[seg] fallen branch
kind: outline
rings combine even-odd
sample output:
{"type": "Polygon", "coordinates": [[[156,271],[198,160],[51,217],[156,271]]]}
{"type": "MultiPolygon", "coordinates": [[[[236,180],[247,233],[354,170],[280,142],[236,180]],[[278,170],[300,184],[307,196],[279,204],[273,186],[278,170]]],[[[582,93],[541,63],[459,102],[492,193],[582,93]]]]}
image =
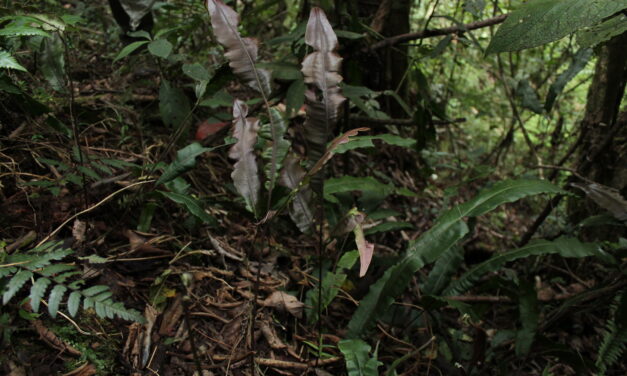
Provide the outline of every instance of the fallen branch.
{"type": "Polygon", "coordinates": [[[372,45],[368,50],[376,50],[412,40],[422,39],[432,37],[464,32],[494,25],[501,23],[506,19],[508,15],[501,15],[496,17],[470,23],[461,25],[458,25],[440,29],[426,29],[418,32],[402,34],[384,39],[372,45]]]}

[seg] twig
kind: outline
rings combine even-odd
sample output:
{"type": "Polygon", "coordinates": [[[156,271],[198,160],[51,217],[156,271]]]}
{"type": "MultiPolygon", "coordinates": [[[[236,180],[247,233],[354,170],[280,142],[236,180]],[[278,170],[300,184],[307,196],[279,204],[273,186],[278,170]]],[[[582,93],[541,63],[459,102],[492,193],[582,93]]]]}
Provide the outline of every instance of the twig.
{"type": "MultiPolygon", "coordinates": [[[[360,116],[350,116],[350,121],[358,124],[359,126],[380,127],[387,125],[408,126],[415,126],[417,122],[413,119],[379,119],[360,116]]],[[[435,125],[442,125],[440,126],[448,125],[456,123],[462,123],[466,121],[466,118],[456,118],[449,120],[434,120],[431,122],[435,125]]]]}
{"type": "Polygon", "coordinates": [[[74,219],[95,209],[111,199],[115,196],[124,191],[133,187],[153,182],[156,180],[146,180],[131,184],[119,190],[112,193],[94,205],[71,216],[37,244],[37,248],[43,244],[56,234],[68,223],[74,219]]]}
{"type": "Polygon", "coordinates": [[[457,33],[462,33],[468,31],[495,25],[501,23],[506,19],[508,15],[501,15],[496,17],[484,20],[474,22],[462,25],[458,25],[440,29],[427,29],[417,32],[397,35],[397,36],[387,38],[372,45],[368,50],[374,50],[398,44],[407,41],[457,33]]]}

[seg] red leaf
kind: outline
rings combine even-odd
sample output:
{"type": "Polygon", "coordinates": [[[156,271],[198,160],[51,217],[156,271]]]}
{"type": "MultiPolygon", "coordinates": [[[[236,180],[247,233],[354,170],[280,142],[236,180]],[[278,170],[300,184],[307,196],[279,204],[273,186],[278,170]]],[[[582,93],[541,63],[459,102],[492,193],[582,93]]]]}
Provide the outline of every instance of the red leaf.
{"type": "Polygon", "coordinates": [[[207,137],[216,133],[229,124],[230,123],[224,122],[213,123],[209,124],[207,120],[203,122],[198,124],[197,129],[195,136],[195,140],[200,141],[204,140],[207,137]]]}

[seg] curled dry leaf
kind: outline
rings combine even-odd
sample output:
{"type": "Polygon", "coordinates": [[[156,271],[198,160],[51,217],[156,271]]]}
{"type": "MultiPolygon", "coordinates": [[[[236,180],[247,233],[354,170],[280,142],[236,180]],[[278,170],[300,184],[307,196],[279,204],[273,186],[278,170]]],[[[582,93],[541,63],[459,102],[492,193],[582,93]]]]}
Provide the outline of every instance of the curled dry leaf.
{"type": "Polygon", "coordinates": [[[270,83],[270,74],[267,70],[255,68],[255,63],[257,59],[258,51],[257,40],[250,38],[242,38],[238,31],[239,19],[238,14],[220,0],[207,0],[207,7],[210,14],[213,31],[219,43],[223,45],[227,50],[225,55],[228,59],[234,74],[240,76],[249,86],[267,96],[271,93],[270,83]]]}
{"type": "Polygon", "coordinates": [[[369,131],[369,128],[364,127],[360,128],[357,128],[350,130],[339,136],[334,139],[324,153],[312,168],[307,175],[313,176],[331,159],[339,145],[344,144],[350,141],[350,137],[354,137],[360,132],[365,131],[369,131]]]}
{"type": "Polygon", "coordinates": [[[298,318],[302,318],[302,314],[304,306],[304,303],[300,302],[297,298],[284,292],[280,291],[275,291],[267,298],[263,301],[260,302],[261,305],[267,307],[275,308],[281,311],[286,311],[298,318]]]}
{"type": "Polygon", "coordinates": [[[359,276],[362,277],[365,275],[370,264],[373,256],[374,250],[374,244],[366,241],[361,224],[357,223],[353,230],[355,237],[355,241],[358,249],[360,260],[360,269],[359,276]]]}
{"type": "Polygon", "coordinates": [[[231,148],[229,152],[229,157],[236,160],[233,171],[231,175],[237,190],[244,199],[247,205],[252,212],[256,214],[256,210],[259,197],[260,183],[258,173],[258,169],[253,149],[257,139],[257,133],[259,129],[259,123],[258,119],[252,118],[246,118],[248,112],[248,108],[244,102],[240,100],[235,100],[233,108],[233,136],[238,140],[231,148]]]}

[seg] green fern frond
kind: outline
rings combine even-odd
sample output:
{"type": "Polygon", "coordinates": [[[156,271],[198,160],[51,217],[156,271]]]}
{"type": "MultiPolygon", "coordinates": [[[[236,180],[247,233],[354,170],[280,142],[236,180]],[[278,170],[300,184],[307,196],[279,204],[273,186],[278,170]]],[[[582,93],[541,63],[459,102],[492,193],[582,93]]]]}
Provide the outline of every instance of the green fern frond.
{"type": "Polygon", "coordinates": [[[623,290],[616,298],[610,309],[611,316],[606,323],[606,329],[603,336],[603,340],[597,358],[596,365],[600,375],[604,375],[608,367],[616,362],[627,347],[627,290],[623,290]]]}
{"type": "Polygon", "coordinates": [[[16,293],[20,290],[27,280],[32,277],[33,273],[27,270],[21,270],[12,277],[7,285],[3,294],[3,305],[6,305],[16,293]]]}
{"type": "Polygon", "coordinates": [[[47,289],[52,282],[47,278],[40,278],[32,285],[29,298],[31,303],[31,306],[34,312],[38,312],[40,304],[40,302],[44,295],[47,289]]]}
{"type": "Polygon", "coordinates": [[[12,25],[7,27],[0,29],[0,36],[7,37],[35,36],[39,36],[48,37],[51,35],[50,34],[39,28],[32,27],[28,26],[22,26],[12,25]]]}
{"type": "Polygon", "coordinates": [[[53,286],[48,296],[48,311],[51,317],[55,318],[67,292],[67,308],[70,315],[75,316],[83,299],[83,309],[93,308],[99,317],[112,319],[116,317],[143,323],[144,319],[139,311],[125,308],[123,304],[112,300],[112,293],[106,285],[98,285],[83,289],[80,287],[86,282],[79,280],[69,281],[81,273],[76,266],[68,263],[56,263],[74,252],[69,249],[63,248],[61,243],[48,242],[25,253],[17,253],[7,256],[3,262],[4,266],[0,266],[0,278],[9,279],[1,290],[4,306],[23,288],[27,281],[33,279],[29,297],[33,312],[39,312],[40,302],[44,298],[49,287],[53,286]]]}

